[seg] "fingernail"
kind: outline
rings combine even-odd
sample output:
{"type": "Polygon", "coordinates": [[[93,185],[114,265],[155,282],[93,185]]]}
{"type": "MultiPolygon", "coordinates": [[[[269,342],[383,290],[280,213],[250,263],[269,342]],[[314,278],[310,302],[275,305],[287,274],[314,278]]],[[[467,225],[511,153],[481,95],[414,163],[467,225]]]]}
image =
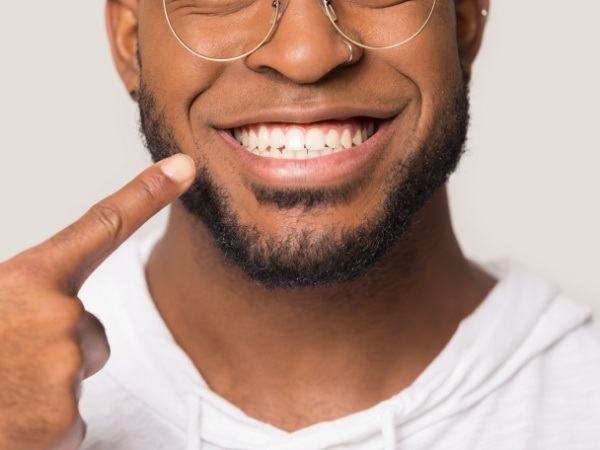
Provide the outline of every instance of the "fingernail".
{"type": "Polygon", "coordinates": [[[165,175],[174,181],[180,183],[187,181],[195,175],[195,171],[196,169],[193,161],[189,156],[182,154],[176,154],[164,160],[161,165],[160,168],[165,175]]]}

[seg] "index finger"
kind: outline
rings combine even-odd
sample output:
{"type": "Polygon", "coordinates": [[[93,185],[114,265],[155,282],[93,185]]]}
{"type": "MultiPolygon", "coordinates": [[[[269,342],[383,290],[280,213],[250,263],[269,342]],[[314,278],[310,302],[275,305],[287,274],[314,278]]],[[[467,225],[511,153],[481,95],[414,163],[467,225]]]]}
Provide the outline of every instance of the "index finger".
{"type": "Polygon", "coordinates": [[[38,250],[49,252],[52,257],[53,271],[57,271],[58,280],[70,294],[75,295],[85,280],[93,270],[134,232],[150,218],[185,192],[192,183],[195,173],[195,165],[191,158],[183,154],[176,154],[151,166],[118,191],[96,204],[78,220],[41,245],[38,250]]]}

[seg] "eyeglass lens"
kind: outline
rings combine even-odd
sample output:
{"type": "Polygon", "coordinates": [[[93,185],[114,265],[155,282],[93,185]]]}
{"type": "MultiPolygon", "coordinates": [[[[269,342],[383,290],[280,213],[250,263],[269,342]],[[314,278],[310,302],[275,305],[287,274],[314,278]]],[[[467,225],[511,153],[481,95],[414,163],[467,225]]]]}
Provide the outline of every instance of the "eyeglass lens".
{"type": "MultiPolygon", "coordinates": [[[[276,17],[281,16],[287,0],[280,2],[269,0],[163,0],[165,13],[173,32],[183,45],[199,56],[217,60],[235,58],[253,51],[269,38],[276,25],[276,17]]],[[[327,15],[340,33],[355,43],[370,48],[383,48],[400,44],[410,39],[423,28],[429,19],[435,5],[435,0],[329,0],[324,0],[323,9],[328,8],[327,15]]]]}

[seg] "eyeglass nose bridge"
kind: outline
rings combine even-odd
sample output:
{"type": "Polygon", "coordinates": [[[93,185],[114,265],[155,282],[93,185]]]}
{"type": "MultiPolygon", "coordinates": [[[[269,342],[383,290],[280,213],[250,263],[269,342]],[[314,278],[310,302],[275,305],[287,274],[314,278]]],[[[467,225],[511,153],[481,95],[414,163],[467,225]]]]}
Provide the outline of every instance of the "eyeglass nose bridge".
{"type": "MultiPolygon", "coordinates": [[[[274,10],[270,22],[271,25],[273,25],[280,19],[284,12],[290,0],[273,0],[272,5],[277,10],[274,10]]],[[[317,0],[317,1],[321,8],[329,18],[332,21],[338,20],[335,12],[331,6],[331,0],[317,0]]],[[[275,30],[273,28],[270,34],[272,35],[275,30]]]]}
{"type": "MultiPolygon", "coordinates": [[[[272,5],[274,8],[278,8],[278,12],[274,11],[274,13],[271,19],[271,25],[275,21],[279,20],[281,16],[285,10],[290,0],[273,0],[272,5]]],[[[338,20],[335,12],[331,6],[331,0],[317,0],[317,1],[323,10],[328,16],[332,20],[338,20]]]]}

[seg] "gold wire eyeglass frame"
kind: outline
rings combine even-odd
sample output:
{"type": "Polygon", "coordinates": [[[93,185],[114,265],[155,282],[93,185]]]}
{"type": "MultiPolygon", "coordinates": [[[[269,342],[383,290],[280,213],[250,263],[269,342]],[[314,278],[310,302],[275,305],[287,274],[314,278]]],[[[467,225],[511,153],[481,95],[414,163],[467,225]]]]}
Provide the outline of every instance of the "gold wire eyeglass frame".
{"type": "MultiPolygon", "coordinates": [[[[272,5],[274,8],[273,15],[270,21],[271,26],[265,37],[252,49],[238,56],[226,58],[217,58],[204,55],[194,50],[185,43],[175,30],[170,20],[168,13],[166,4],[167,0],[163,0],[163,9],[168,26],[176,40],[187,50],[197,57],[214,62],[229,62],[244,58],[248,56],[257,50],[269,40],[274,32],[278,21],[285,10],[288,0],[273,0],[272,5]]],[[[418,36],[426,27],[430,21],[436,6],[438,0],[433,0],[431,9],[423,25],[412,35],[400,42],[384,46],[370,46],[362,43],[350,37],[340,29],[336,23],[337,17],[330,0],[318,0],[320,5],[329,19],[332,25],[341,36],[349,42],[361,48],[372,50],[384,50],[396,48],[406,44],[418,36]]],[[[267,0],[257,0],[261,2],[267,0]]]]}

